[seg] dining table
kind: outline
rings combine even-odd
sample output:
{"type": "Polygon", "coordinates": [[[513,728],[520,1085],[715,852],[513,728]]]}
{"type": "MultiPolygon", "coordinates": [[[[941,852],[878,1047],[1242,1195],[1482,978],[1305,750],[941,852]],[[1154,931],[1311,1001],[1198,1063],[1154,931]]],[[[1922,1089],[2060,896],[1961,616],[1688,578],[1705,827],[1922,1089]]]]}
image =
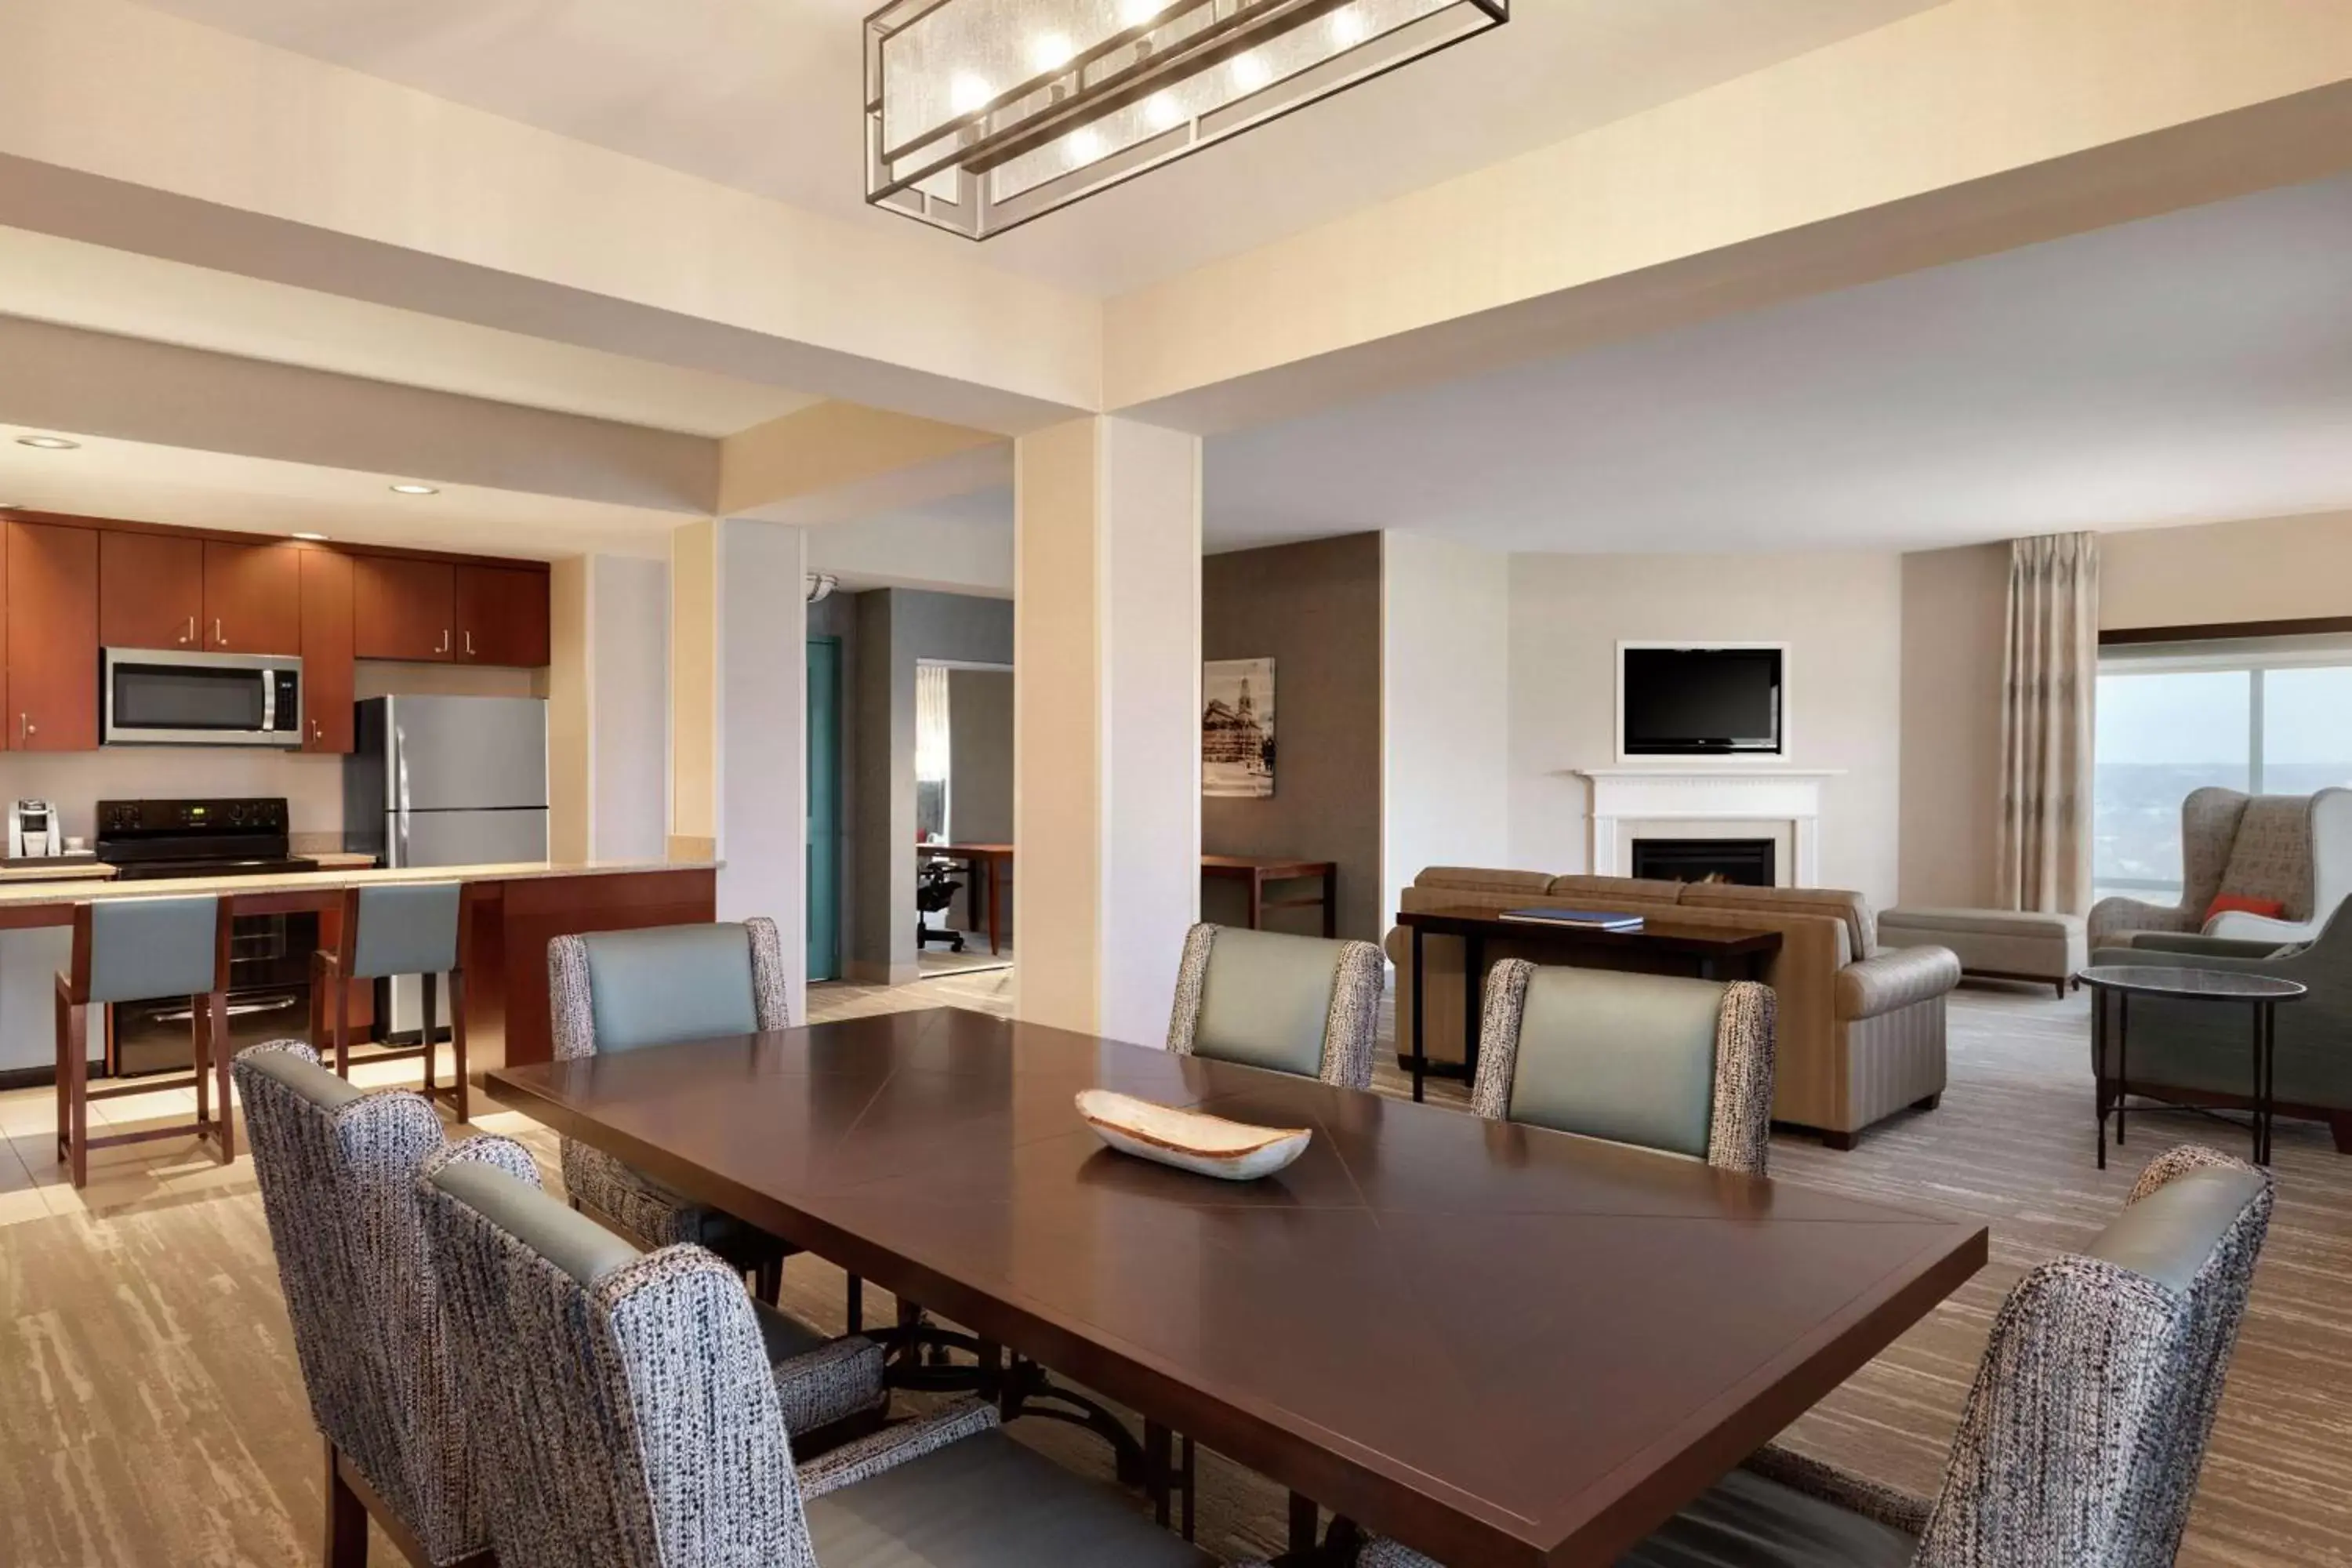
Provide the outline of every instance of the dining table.
{"type": "Polygon", "coordinates": [[[1456,1568],[1611,1563],[1876,1356],[1986,1262],[1985,1226],[1943,1215],[1715,1169],[1698,1162],[1231,1063],[961,1009],[939,1007],[499,1069],[485,1079],[494,1100],[622,1159],[661,1184],[751,1222],[1333,1511],[1456,1568]],[[1310,1130],[1305,1152],[1279,1173],[1245,1183],[1220,1181],[1111,1152],[1079,1116],[1074,1097],[1101,1088],[1257,1125],[1310,1130]]]}

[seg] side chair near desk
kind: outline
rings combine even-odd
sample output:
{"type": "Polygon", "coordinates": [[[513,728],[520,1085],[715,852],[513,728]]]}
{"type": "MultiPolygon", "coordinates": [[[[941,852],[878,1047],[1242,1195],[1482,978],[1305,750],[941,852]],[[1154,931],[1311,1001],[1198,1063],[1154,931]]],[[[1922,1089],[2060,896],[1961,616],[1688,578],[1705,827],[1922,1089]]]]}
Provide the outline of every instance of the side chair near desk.
{"type": "Polygon", "coordinates": [[[56,976],[57,1152],[76,1188],[86,1186],[90,1149],[192,1132],[214,1141],[223,1164],[235,1159],[235,1115],[230,1090],[226,1005],[231,926],[229,900],[211,896],[91,901],[75,907],[69,967],[56,976]],[[194,1070],[191,1078],[161,1082],[147,1079],[93,1090],[88,1086],[89,1006],[190,995],[194,1070]],[[189,1087],[195,1090],[195,1121],[92,1137],[87,1129],[89,1101],[189,1087]]]}
{"type": "MultiPolygon", "coordinates": [[[[498,1426],[468,1426],[437,1278],[427,1263],[419,1205],[422,1176],[447,1146],[431,1102],[404,1089],[362,1092],[320,1065],[309,1046],[282,1040],[240,1053],[234,1072],[248,1121],[255,1165],[311,1410],[327,1447],[324,1563],[331,1568],[364,1564],[371,1516],[416,1568],[483,1568],[501,1533],[483,1474],[508,1462],[509,1434],[498,1426]],[[478,1461],[472,1436],[488,1432],[497,1459],[478,1461]]],[[[832,1341],[745,1298],[739,1281],[732,1291],[751,1319],[782,1420],[812,1450],[871,1429],[887,1409],[879,1346],[856,1336],[832,1341]]],[[[554,1245],[564,1258],[618,1267],[643,1257],[633,1246],[541,1194],[531,1157],[511,1140],[480,1137],[457,1147],[553,1211],[554,1245]]]]}
{"type": "Polygon", "coordinates": [[[373,1060],[423,1058],[423,1091],[429,1100],[447,1100],[459,1123],[468,1119],[466,998],[461,956],[467,948],[467,913],[461,883],[397,884],[349,889],[342,896],[338,945],[313,954],[312,1040],[323,1049],[331,1038],[335,1072],[347,1079],[350,1072],[350,984],[417,974],[422,982],[421,1044],[378,1052],[373,1060]],[[447,976],[453,1052],[452,1084],[436,1084],[436,976],[447,976]]]}
{"type": "MultiPolygon", "coordinates": [[[[2021,1565],[2171,1564],[2180,1542],[2273,1200],[2269,1176],[2234,1159],[2197,1146],[2180,1146],[2148,1165],[2122,1212],[2081,1255],[2063,1255],[2028,1272],[2000,1310],[1964,1410],[1937,1498],[1919,1499],[1774,1446],[1762,1450],[1620,1560],[1622,1568],[2017,1568],[2021,1565]]],[[[1357,1559],[1358,1568],[1434,1568],[1431,1559],[1390,1542],[1374,1541],[1357,1559]]]]}

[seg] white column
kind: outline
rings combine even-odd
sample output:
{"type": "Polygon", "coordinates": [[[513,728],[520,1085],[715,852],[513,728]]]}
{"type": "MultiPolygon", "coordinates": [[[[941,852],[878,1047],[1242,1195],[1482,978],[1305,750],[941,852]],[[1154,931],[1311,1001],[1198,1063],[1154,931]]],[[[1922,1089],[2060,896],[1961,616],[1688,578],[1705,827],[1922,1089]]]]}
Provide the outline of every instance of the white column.
{"type": "Polygon", "coordinates": [[[1051,427],[1016,442],[1015,823],[1014,929],[1018,933],[1018,1010],[1023,1018],[1148,1044],[1164,1039],[1183,933],[1199,911],[1200,769],[1199,760],[1201,445],[1198,437],[1121,419],[1087,418],[1051,427]]]}
{"type": "Polygon", "coordinates": [[[806,778],[806,615],[803,531],[785,525],[731,519],[685,527],[676,534],[672,554],[672,850],[685,855],[706,837],[719,861],[716,913],[720,921],[770,916],[780,928],[794,1017],[805,1017],[806,778]]]}

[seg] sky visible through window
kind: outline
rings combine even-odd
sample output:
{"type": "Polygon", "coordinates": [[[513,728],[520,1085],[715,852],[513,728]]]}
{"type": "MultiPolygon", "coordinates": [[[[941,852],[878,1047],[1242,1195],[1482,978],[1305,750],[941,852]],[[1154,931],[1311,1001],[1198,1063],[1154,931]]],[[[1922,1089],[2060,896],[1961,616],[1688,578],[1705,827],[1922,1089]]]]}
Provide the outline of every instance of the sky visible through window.
{"type": "Polygon", "coordinates": [[[2181,872],[2179,825],[2181,801],[2194,788],[2210,784],[2272,794],[2306,794],[2331,784],[2352,784],[2352,663],[2333,666],[2188,671],[2111,669],[2101,674],[2097,687],[2095,880],[2099,894],[2126,893],[2163,903],[2179,896],[2181,872]]]}

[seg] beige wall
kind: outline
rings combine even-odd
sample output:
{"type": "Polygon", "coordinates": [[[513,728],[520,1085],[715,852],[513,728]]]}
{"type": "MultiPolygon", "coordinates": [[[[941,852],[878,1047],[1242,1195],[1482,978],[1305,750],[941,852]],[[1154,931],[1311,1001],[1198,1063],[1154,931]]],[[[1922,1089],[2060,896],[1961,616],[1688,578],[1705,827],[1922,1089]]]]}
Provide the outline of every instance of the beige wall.
{"type": "Polygon", "coordinates": [[[1992,902],[2009,545],[1997,543],[1906,555],[1902,569],[1902,704],[1899,898],[1910,907],[1989,907],[1992,902]]]}
{"type": "MultiPolygon", "coordinates": [[[[1999,784],[2000,710],[2009,546],[1998,543],[1906,555],[1903,571],[1901,900],[1909,905],[1987,905],[1992,897],[1994,816],[1999,784]]],[[[2352,512],[2102,533],[2100,623],[2104,631],[2352,616],[2352,512]]]]}
{"type": "MultiPolygon", "coordinates": [[[[1892,552],[1715,555],[1523,555],[1512,557],[1509,607],[1510,859],[1512,866],[1570,873],[1588,865],[1589,789],[1570,770],[1615,764],[1615,657],[1619,640],[1783,641],[1787,644],[1788,766],[1843,771],[1825,784],[1820,837],[1821,882],[1858,890],[1883,906],[1895,895],[1902,714],[1902,559],[1892,552]]],[[[1493,672],[1463,669],[1463,682],[1494,679],[1493,672]]]]}
{"type": "Polygon", "coordinates": [[[2352,512],[2331,513],[2112,533],[2102,535],[2101,626],[2103,630],[2352,616],[2352,512]]]}
{"type": "Polygon", "coordinates": [[[719,525],[715,521],[685,525],[672,533],[670,637],[671,737],[670,837],[673,853],[707,852],[718,837],[717,552],[719,525]]]}
{"type": "Polygon", "coordinates": [[[577,556],[552,563],[551,574],[551,655],[547,722],[551,853],[557,860],[579,860],[590,858],[593,804],[591,653],[592,618],[590,607],[592,559],[577,556]]]}

